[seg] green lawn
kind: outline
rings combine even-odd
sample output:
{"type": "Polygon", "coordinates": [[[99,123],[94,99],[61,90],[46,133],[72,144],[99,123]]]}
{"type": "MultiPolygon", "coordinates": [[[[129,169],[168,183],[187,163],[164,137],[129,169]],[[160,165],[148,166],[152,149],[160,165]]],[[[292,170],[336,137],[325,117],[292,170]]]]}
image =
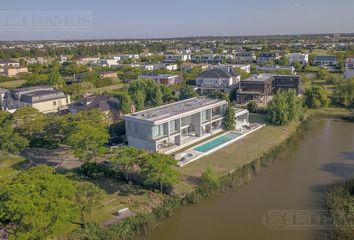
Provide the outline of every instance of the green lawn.
{"type": "Polygon", "coordinates": [[[93,181],[93,183],[104,191],[104,197],[102,201],[102,206],[98,207],[91,215],[88,221],[95,222],[101,224],[112,219],[118,210],[128,207],[131,211],[144,212],[148,211],[159,202],[162,197],[158,194],[153,193],[138,186],[126,184],[125,182],[119,182],[111,180],[106,179],[104,180],[93,181]]]}
{"type": "Polygon", "coordinates": [[[15,155],[4,153],[0,151],[0,180],[2,179],[13,175],[17,173],[16,172],[20,171],[26,166],[27,162],[23,157],[15,155]]]}
{"type": "Polygon", "coordinates": [[[12,89],[15,88],[20,87],[24,82],[25,84],[26,80],[11,80],[13,81],[0,82],[0,88],[12,89]]]}
{"type": "Polygon", "coordinates": [[[127,85],[123,83],[118,83],[116,84],[115,84],[108,86],[100,88],[98,88],[90,89],[91,92],[93,92],[97,94],[101,94],[105,92],[108,92],[109,93],[119,89],[121,89],[127,85]]]}
{"type": "MultiPolygon", "coordinates": [[[[186,166],[181,168],[182,177],[183,181],[176,186],[176,192],[181,193],[190,191],[196,184],[198,179],[203,171],[208,167],[212,168],[220,175],[221,175],[241,166],[261,156],[283,141],[294,132],[298,124],[293,123],[287,126],[274,126],[268,125],[255,132],[236,142],[210,155],[204,157],[186,166]]],[[[253,114],[251,120],[263,123],[265,120],[265,115],[253,114]]]]}

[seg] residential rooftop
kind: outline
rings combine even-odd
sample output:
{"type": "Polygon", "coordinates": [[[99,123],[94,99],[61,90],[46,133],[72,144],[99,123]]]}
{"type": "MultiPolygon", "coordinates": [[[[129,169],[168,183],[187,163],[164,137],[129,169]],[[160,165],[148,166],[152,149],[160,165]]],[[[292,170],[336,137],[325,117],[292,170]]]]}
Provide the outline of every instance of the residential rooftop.
{"type": "Polygon", "coordinates": [[[193,111],[206,109],[211,107],[215,104],[217,106],[228,103],[224,100],[205,98],[192,98],[189,99],[173,103],[150,109],[130,114],[124,116],[124,118],[127,118],[152,122],[155,122],[167,119],[168,118],[184,114],[187,114],[193,111]]]}
{"type": "Polygon", "coordinates": [[[224,69],[218,68],[214,68],[203,72],[198,75],[198,77],[203,78],[229,78],[234,77],[237,75],[232,71],[228,71],[224,69]]]}
{"type": "Polygon", "coordinates": [[[271,74],[262,74],[258,75],[254,75],[242,81],[262,82],[264,82],[268,81],[268,80],[273,78],[273,75],[271,74]]]}

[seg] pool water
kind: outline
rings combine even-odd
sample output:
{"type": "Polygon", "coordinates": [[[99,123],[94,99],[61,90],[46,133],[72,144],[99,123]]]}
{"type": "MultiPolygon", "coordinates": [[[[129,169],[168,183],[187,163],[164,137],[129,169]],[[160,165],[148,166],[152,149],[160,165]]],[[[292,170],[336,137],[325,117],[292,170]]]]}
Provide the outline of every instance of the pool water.
{"type": "Polygon", "coordinates": [[[228,142],[237,138],[241,136],[243,134],[231,132],[229,133],[224,135],[216,138],[208,142],[193,149],[193,150],[205,153],[228,142]]]}

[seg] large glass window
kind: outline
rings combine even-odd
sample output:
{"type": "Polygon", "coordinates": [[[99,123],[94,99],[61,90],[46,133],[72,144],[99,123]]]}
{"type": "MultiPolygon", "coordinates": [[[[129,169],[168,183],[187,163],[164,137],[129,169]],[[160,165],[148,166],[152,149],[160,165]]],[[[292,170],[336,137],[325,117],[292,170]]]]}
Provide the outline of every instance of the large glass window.
{"type": "Polygon", "coordinates": [[[170,124],[170,133],[174,133],[178,132],[178,120],[173,120],[175,121],[172,121],[168,124],[170,124]]]}
{"type": "Polygon", "coordinates": [[[186,116],[188,117],[183,117],[181,121],[183,121],[181,123],[182,127],[185,126],[191,125],[192,121],[192,116],[186,116]]]}
{"type": "Polygon", "coordinates": [[[167,135],[166,133],[167,131],[167,125],[165,124],[161,124],[163,125],[160,125],[152,127],[152,138],[155,139],[161,138],[167,135]]]}
{"type": "Polygon", "coordinates": [[[203,110],[201,114],[202,122],[203,123],[210,121],[210,110],[205,110],[204,112],[203,110]]]}

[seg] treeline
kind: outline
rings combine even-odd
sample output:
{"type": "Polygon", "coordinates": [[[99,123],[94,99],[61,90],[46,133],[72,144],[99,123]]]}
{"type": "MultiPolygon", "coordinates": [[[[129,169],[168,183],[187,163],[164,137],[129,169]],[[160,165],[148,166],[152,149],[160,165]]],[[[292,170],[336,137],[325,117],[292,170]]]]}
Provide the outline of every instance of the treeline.
{"type": "Polygon", "coordinates": [[[150,42],[142,44],[138,43],[129,43],[113,44],[99,45],[87,46],[82,44],[77,46],[67,47],[54,47],[36,48],[32,48],[28,50],[20,48],[15,48],[6,50],[4,49],[0,51],[0,58],[9,58],[32,57],[53,57],[55,58],[61,55],[84,56],[98,56],[116,54],[137,54],[142,53],[144,49],[148,49],[152,53],[158,53],[166,51],[168,44],[160,42],[150,42]]]}

